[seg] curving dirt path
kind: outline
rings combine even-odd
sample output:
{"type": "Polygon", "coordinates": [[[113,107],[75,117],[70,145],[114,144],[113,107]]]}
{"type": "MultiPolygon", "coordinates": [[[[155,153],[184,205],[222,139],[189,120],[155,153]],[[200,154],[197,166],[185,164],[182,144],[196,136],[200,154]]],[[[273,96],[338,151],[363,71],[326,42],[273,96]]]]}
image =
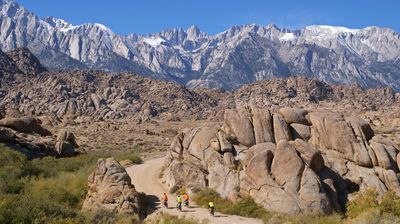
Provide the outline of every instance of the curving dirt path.
{"type": "MultiPolygon", "coordinates": [[[[155,205],[155,209],[164,211],[172,215],[175,215],[181,217],[185,216],[196,219],[200,221],[204,220],[208,220],[210,224],[262,224],[261,220],[251,218],[247,218],[238,216],[226,215],[216,212],[214,217],[210,216],[208,210],[197,206],[192,204],[192,208],[183,208],[182,212],[175,210],[175,195],[169,195],[169,209],[161,208],[159,199],[165,191],[167,192],[163,187],[159,179],[159,175],[165,158],[158,158],[146,161],[142,164],[136,165],[131,166],[126,169],[132,180],[132,182],[135,186],[136,190],[140,192],[144,192],[155,205]]],[[[218,205],[216,205],[216,209],[218,210],[218,205]]]]}

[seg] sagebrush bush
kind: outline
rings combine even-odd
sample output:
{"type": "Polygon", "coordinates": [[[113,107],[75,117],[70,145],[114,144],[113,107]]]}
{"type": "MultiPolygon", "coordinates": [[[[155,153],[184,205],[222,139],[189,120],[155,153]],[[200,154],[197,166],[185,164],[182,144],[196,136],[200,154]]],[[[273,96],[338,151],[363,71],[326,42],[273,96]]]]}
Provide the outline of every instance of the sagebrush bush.
{"type": "Polygon", "coordinates": [[[361,192],[357,193],[353,199],[348,203],[347,208],[347,217],[348,215],[347,223],[351,224],[354,223],[400,223],[400,198],[392,191],[388,191],[380,197],[378,195],[375,189],[371,188],[361,192]]]}
{"type": "Polygon", "coordinates": [[[383,214],[383,215],[388,216],[386,215],[396,216],[400,217],[400,197],[399,197],[392,191],[388,191],[382,196],[380,205],[379,206],[380,209],[383,214]]]}
{"type": "Polygon", "coordinates": [[[193,199],[199,206],[203,207],[207,207],[209,202],[213,200],[216,211],[226,214],[238,215],[241,216],[257,218],[262,219],[267,219],[271,217],[271,213],[267,212],[264,208],[259,205],[250,197],[245,197],[234,203],[226,199],[221,197],[217,192],[211,189],[207,188],[199,192],[194,195],[193,199]]]}
{"type": "Polygon", "coordinates": [[[357,193],[356,194],[352,200],[347,204],[347,216],[351,218],[357,217],[360,214],[370,209],[374,209],[378,207],[378,202],[377,195],[378,197],[376,190],[372,189],[367,189],[367,190],[357,193]]]}
{"type": "Polygon", "coordinates": [[[135,163],[141,163],[140,157],[131,152],[100,152],[82,155],[71,158],[59,158],[47,157],[40,159],[29,160],[23,155],[0,144],[0,223],[10,224],[17,223],[139,223],[138,218],[134,216],[118,216],[111,212],[101,212],[97,214],[83,214],[80,210],[81,205],[86,195],[86,190],[87,178],[94,169],[99,158],[113,156],[118,160],[129,159],[135,163]]]}

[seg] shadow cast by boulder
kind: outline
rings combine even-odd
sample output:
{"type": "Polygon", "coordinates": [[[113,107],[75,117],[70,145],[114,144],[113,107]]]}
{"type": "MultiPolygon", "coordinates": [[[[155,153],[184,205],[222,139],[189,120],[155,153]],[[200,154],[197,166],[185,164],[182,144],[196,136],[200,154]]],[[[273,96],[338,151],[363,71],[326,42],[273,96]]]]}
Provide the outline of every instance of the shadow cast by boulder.
{"type": "Polygon", "coordinates": [[[157,207],[161,206],[161,202],[159,198],[157,196],[153,195],[143,195],[144,199],[148,213],[148,214],[154,212],[157,208],[157,207]]]}

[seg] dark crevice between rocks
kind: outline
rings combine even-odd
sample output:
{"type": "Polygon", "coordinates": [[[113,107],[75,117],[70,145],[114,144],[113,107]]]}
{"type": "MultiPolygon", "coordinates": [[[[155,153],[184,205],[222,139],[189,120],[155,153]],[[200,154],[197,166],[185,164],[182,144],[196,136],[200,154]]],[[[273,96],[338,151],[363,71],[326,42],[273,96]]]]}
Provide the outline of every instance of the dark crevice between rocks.
{"type": "Polygon", "coordinates": [[[250,121],[252,133],[252,135],[254,139],[254,143],[256,144],[256,134],[254,128],[253,119],[253,115],[251,107],[247,107],[249,108],[245,108],[248,110],[248,115],[249,115],[248,117],[250,121]]]}
{"type": "Polygon", "coordinates": [[[328,198],[333,206],[340,210],[339,212],[344,212],[346,208],[346,205],[348,201],[348,195],[352,192],[349,192],[348,188],[349,181],[344,179],[336,172],[330,168],[326,166],[318,173],[318,177],[319,176],[325,191],[327,194],[328,198]],[[333,185],[334,189],[330,189],[332,188],[324,182],[325,179],[332,179],[333,181],[333,185]],[[334,201],[335,196],[333,194],[332,190],[336,190],[336,196],[337,202],[334,201]]]}

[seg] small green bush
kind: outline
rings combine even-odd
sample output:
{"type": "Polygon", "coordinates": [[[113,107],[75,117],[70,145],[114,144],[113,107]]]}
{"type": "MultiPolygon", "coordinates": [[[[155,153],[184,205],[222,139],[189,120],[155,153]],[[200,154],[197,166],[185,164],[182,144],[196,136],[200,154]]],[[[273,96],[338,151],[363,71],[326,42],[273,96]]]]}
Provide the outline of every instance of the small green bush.
{"type": "Polygon", "coordinates": [[[348,215],[347,223],[351,224],[354,223],[372,223],[370,224],[379,223],[400,223],[400,198],[393,191],[389,191],[382,195],[379,202],[379,198],[376,190],[372,188],[359,193],[348,203],[347,210],[347,217],[348,215]]]}
{"type": "Polygon", "coordinates": [[[135,153],[129,152],[120,152],[114,155],[109,155],[112,156],[119,161],[125,160],[129,160],[132,161],[133,164],[141,164],[143,162],[141,158],[135,153]]]}
{"type": "Polygon", "coordinates": [[[265,220],[270,218],[271,214],[262,207],[256,203],[251,197],[246,197],[234,203],[228,200],[223,198],[215,191],[211,189],[207,188],[199,192],[194,195],[193,199],[199,206],[203,207],[207,207],[209,202],[213,200],[215,207],[216,211],[226,214],[237,215],[246,217],[250,217],[257,218],[265,220]]]}
{"type": "Polygon", "coordinates": [[[400,197],[399,197],[392,191],[388,191],[382,196],[380,205],[379,206],[380,209],[383,215],[387,216],[388,215],[396,216],[400,217],[400,197]]]}
{"type": "Polygon", "coordinates": [[[352,218],[356,217],[367,210],[372,209],[374,209],[378,207],[377,193],[376,190],[372,189],[367,189],[367,190],[357,193],[354,197],[347,205],[347,217],[352,218]]]}
{"type": "Polygon", "coordinates": [[[32,167],[30,167],[27,161],[26,157],[19,153],[12,150],[7,149],[4,145],[0,145],[0,194],[5,194],[9,193],[11,194],[20,192],[25,184],[26,180],[22,178],[27,175],[31,172],[32,167]]]}

